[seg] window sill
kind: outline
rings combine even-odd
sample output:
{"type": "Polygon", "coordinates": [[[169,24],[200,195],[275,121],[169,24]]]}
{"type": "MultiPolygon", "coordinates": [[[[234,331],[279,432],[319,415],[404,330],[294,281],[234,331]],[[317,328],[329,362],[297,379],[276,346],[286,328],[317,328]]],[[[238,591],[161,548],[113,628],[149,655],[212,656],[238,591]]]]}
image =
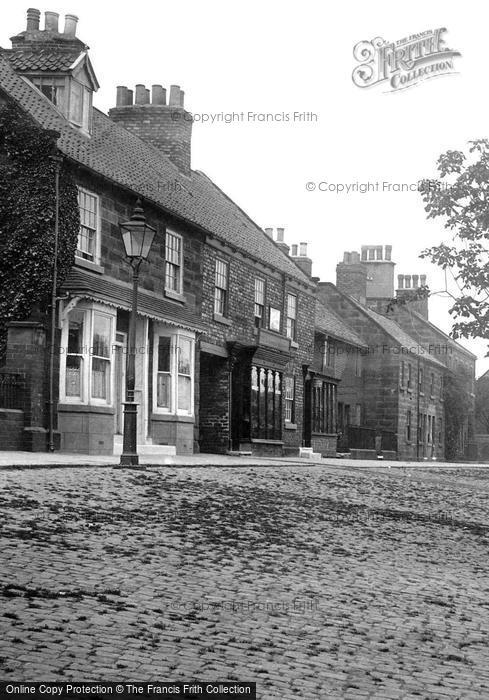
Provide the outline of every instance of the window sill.
{"type": "Polygon", "coordinates": [[[297,425],[296,423],[286,422],[284,424],[284,428],[287,430],[297,430],[297,425]]]}
{"type": "Polygon", "coordinates": [[[96,405],[77,403],[73,402],[73,403],[60,402],[58,405],[58,411],[61,412],[93,413],[106,414],[113,414],[116,412],[112,406],[106,406],[98,404],[96,405]]]}
{"type": "Polygon", "coordinates": [[[188,415],[183,415],[172,413],[160,413],[152,412],[150,418],[151,421],[160,422],[172,422],[191,423],[195,423],[195,417],[188,415]]]}
{"type": "Polygon", "coordinates": [[[164,296],[175,301],[177,301],[181,303],[185,303],[186,299],[185,295],[174,291],[174,290],[165,289],[164,292],[164,296]]]}
{"type": "Polygon", "coordinates": [[[297,349],[299,348],[299,344],[294,340],[290,339],[290,348],[293,349],[297,349]]]}
{"type": "Polygon", "coordinates": [[[104,267],[98,264],[80,257],[75,256],[75,265],[86,269],[99,274],[104,274],[104,267]]]}
{"type": "Polygon", "coordinates": [[[252,438],[251,437],[250,442],[256,444],[266,444],[277,445],[281,445],[285,444],[281,440],[267,439],[252,438]]]}
{"type": "Polygon", "coordinates": [[[214,321],[215,321],[223,325],[230,326],[232,325],[232,321],[230,319],[219,314],[214,313],[214,321]]]}

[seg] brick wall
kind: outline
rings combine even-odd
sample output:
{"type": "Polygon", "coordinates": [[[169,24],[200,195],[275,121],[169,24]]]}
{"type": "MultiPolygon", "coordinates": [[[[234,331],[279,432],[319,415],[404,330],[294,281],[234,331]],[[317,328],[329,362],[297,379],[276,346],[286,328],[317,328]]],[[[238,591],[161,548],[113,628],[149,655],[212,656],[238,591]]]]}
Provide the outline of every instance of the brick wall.
{"type": "MultiPolygon", "coordinates": [[[[224,248],[220,249],[212,245],[205,245],[202,254],[202,317],[209,329],[203,338],[207,342],[222,346],[230,339],[237,339],[253,344],[256,340],[256,331],[254,323],[254,281],[257,276],[266,280],[266,304],[264,328],[268,327],[268,307],[273,306],[281,310],[282,335],[285,334],[286,295],[288,291],[298,295],[297,332],[298,347],[292,349],[291,359],[283,370],[283,374],[295,377],[296,396],[295,407],[295,429],[282,431],[284,446],[299,447],[302,443],[303,401],[303,379],[302,364],[311,364],[313,351],[315,302],[312,294],[301,290],[298,285],[284,280],[282,275],[269,271],[237,253],[233,254],[224,248]],[[219,258],[229,263],[228,315],[229,323],[223,323],[217,320],[214,315],[215,260],[219,258]]],[[[221,418],[227,427],[229,391],[228,377],[225,370],[220,380],[224,394],[218,402],[221,413],[216,417],[212,411],[209,417],[203,415],[201,406],[201,426],[221,418]]],[[[205,384],[202,378],[201,402],[203,401],[205,384]]],[[[203,434],[201,429],[201,449],[203,449],[203,434]]]]}
{"type": "Polygon", "coordinates": [[[109,110],[109,115],[113,121],[120,124],[133,134],[146,142],[151,144],[167,155],[182,173],[190,174],[192,116],[182,108],[175,106],[146,104],[116,107],[109,110]]]}

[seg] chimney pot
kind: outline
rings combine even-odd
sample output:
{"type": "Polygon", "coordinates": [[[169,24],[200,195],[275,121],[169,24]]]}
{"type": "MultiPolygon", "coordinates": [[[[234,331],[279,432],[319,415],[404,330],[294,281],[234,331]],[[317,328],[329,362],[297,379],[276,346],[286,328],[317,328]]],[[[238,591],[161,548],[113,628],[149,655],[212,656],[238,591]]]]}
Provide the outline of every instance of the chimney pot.
{"type": "Polygon", "coordinates": [[[166,91],[160,84],[156,84],[152,86],[152,105],[166,105],[166,91]]]}
{"type": "Polygon", "coordinates": [[[59,13],[54,12],[50,11],[45,11],[45,30],[53,32],[58,33],[59,13]]]}
{"type": "Polygon", "coordinates": [[[277,242],[284,242],[284,228],[277,228],[277,242]]]}
{"type": "Polygon", "coordinates": [[[135,99],[135,104],[138,105],[143,105],[147,103],[147,91],[144,85],[142,84],[137,84],[136,86],[135,99]]]}
{"type": "Polygon", "coordinates": [[[134,91],[130,89],[128,89],[127,92],[126,105],[131,106],[133,105],[134,97],[134,91]]]}
{"type": "Polygon", "coordinates": [[[420,282],[421,286],[426,286],[426,275],[424,274],[420,276],[420,282]]]}
{"type": "Polygon", "coordinates": [[[180,105],[183,109],[184,105],[184,100],[185,92],[182,90],[180,90],[180,105]]]}
{"type": "Polygon", "coordinates": [[[413,288],[418,288],[419,284],[418,285],[419,276],[417,275],[412,275],[413,288]]]}
{"type": "Polygon", "coordinates": [[[145,92],[146,93],[145,98],[145,104],[150,104],[151,100],[151,93],[150,89],[146,89],[145,92]]]}
{"type": "Polygon", "coordinates": [[[385,248],[385,260],[390,261],[391,261],[392,251],[392,245],[386,245],[385,248]]]}
{"type": "Polygon", "coordinates": [[[34,8],[29,8],[27,11],[27,20],[26,31],[35,31],[39,30],[40,22],[40,16],[41,14],[39,10],[34,8]]]}
{"type": "Polygon", "coordinates": [[[350,256],[351,263],[358,264],[356,263],[360,263],[360,255],[358,252],[354,251],[355,252],[351,252],[351,258],[350,256]]]}
{"type": "Polygon", "coordinates": [[[181,106],[180,101],[180,87],[177,85],[172,85],[170,86],[170,90],[169,105],[172,106],[181,106]]]}
{"type": "Polygon", "coordinates": [[[296,244],[292,244],[291,249],[291,253],[292,257],[296,257],[298,253],[298,245],[296,244]]]}
{"type": "Polygon", "coordinates": [[[270,227],[266,227],[264,230],[267,236],[273,239],[273,228],[270,227]]]}
{"type": "Polygon", "coordinates": [[[405,275],[405,288],[411,288],[411,275],[405,275]]]}
{"type": "Polygon", "coordinates": [[[77,16],[71,14],[65,15],[64,35],[74,37],[76,36],[76,32],[78,20],[77,16]]]}
{"type": "Polygon", "coordinates": [[[300,245],[300,257],[307,257],[307,242],[301,242],[300,245]]]}
{"type": "Polygon", "coordinates": [[[124,106],[127,104],[127,93],[128,91],[126,86],[117,86],[116,91],[116,105],[117,107],[124,106]]]}
{"type": "Polygon", "coordinates": [[[400,274],[398,276],[398,289],[403,289],[404,287],[404,276],[400,274]]]}

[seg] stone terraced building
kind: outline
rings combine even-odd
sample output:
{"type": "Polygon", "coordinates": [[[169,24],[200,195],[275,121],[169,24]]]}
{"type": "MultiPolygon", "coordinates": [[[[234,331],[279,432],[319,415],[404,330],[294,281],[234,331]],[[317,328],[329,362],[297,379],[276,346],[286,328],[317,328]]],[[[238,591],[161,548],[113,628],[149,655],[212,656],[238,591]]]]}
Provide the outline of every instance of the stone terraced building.
{"type": "MultiPolygon", "coordinates": [[[[202,172],[191,168],[192,115],[185,109],[183,90],[173,84],[168,92],[160,85],[117,88],[116,103],[107,115],[93,107],[93,96],[99,86],[86,44],[77,37],[77,17],[68,14],[61,32],[57,13],[46,12],[42,30],[39,10],[28,9],[26,30],[13,37],[11,49],[0,49],[0,105],[15,104],[42,129],[59,133],[57,146],[78,187],[80,227],[74,264],[62,287],[57,312],[58,333],[54,383],[57,443],[61,450],[89,454],[114,454],[122,450],[123,410],[131,292],[131,269],[125,258],[119,224],[129,219],[139,198],[148,222],[157,230],[149,258],[141,269],[136,334],[136,400],[138,404],[138,448],[141,453],[243,452],[278,456],[310,451],[333,457],[338,452],[367,456],[444,459],[444,408],[440,393],[444,375],[462,363],[473,379],[474,357],[429,323],[423,302],[387,318],[385,308],[394,295],[394,268],[390,246],[363,246],[361,254],[349,252],[337,268],[337,286],[312,277],[312,263],[305,244],[287,246],[283,229],[262,229],[202,172]],[[409,347],[447,342],[454,353],[444,359],[433,353],[412,355],[409,347]],[[389,350],[372,352],[374,345],[389,350]]],[[[47,377],[49,373],[45,322],[39,319],[25,319],[9,323],[7,353],[0,374],[0,449],[46,450],[47,441],[47,377]]],[[[469,420],[462,439],[468,442],[469,420]]],[[[397,295],[404,294],[405,275],[397,295]]]]}

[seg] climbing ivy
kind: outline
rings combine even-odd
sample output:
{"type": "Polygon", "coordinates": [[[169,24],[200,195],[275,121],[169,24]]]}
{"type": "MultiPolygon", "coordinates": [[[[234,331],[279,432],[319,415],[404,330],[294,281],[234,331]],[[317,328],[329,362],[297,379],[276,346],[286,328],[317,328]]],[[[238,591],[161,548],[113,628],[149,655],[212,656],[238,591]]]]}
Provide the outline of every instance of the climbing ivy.
{"type": "MultiPolygon", "coordinates": [[[[7,104],[0,109],[0,364],[4,356],[6,341],[6,324],[12,320],[26,320],[34,314],[39,318],[45,318],[49,312],[53,270],[55,215],[55,164],[50,157],[56,153],[56,133],[42,129],[14,104],[7,104]]],[[[79,228],[79,214],[76,186],[67,167],[63,162],[60,173],[58,272],[58,285],[62,284],[73,264],[79,228]]]]}

